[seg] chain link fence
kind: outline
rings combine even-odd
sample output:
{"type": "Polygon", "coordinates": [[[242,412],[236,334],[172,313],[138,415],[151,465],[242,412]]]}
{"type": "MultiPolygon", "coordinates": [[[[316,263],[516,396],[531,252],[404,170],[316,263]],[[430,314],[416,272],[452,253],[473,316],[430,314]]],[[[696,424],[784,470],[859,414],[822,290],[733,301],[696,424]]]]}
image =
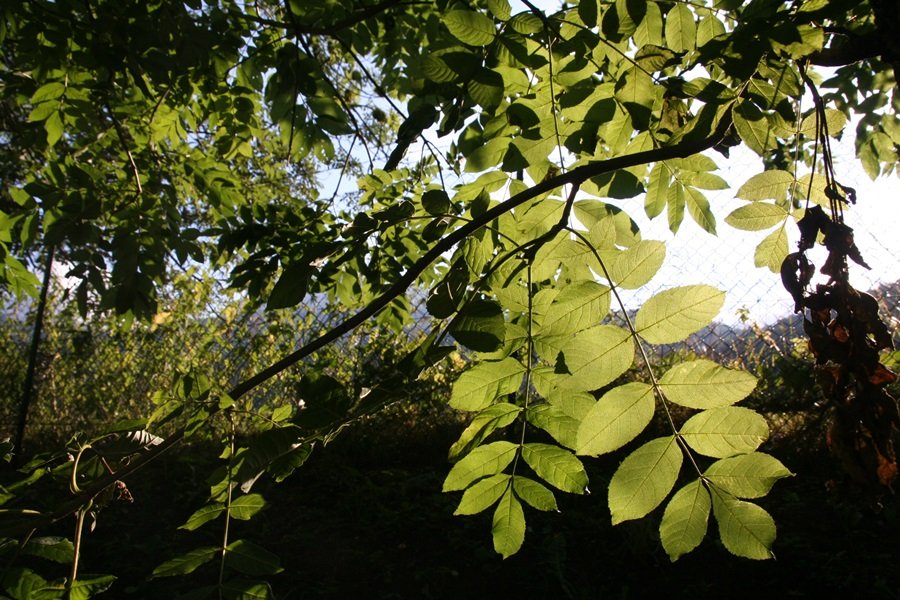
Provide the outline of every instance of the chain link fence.
{"type": "MultiPolygon", "coordinates": [[[[43,335],[29,423],[55,423],[56,414],[75,418],[65,430],[145,415],[154,395],[170,389],[179,376],[189,373],[207,374],[218,389],[225,390],[286,355],[339,322],[346,314],[328,305],[324,298],[313,298],[297,310],[268,313],[230,295],[216,280],[185,273],[167,292],[155,321],[121,330],[114,319],[81,320],[64,300],[63,277],[55,278],[43,335]]],[[[727,301],[717,321],[689,339],[686,347],[696,355],[758,371],[775,357],[791,355],[803,334],[799,315],[792,315],[792,301],[776,273],[754,266],[755,246],[767,232],[740,232],[723,223],[724,216],[744,201],[734,200],[734,190],[762,168],[756,159],[738,156],[723,173],[734,189],[708,195],[718,220],[718,235],[707,234],[687,219],[676,237],[669,232],[664,218],[640,223],[645,238],[667,241],[667,258],[661,271],[648,286],[625,296],[629,311],[663,288],[694,283],[707,283],[727,292],[727,301]]],[[[870,291],[880,301],[883,316],[895,330],[900,321],[897,302],[900,264],[896,259],[900,249],[894,230],[900,221],[897,179],[872,183],[851,156],[836,157],[842,184],[857,187],[858,205],[847,210],[846,221],[855,230],[857,243],[872,270],[851,265],[852,283],[857,289],[870,291]]],[[[304,362],[323,369],[358,389],[372,382],[380,369],[397,358],[432,327],[421,291],[408,296],[416,320],[405,325],[406,340],[374,324],[360,329],[304,362]]],[[[0,317],[0,421],[4,437],[11,434],[22,396],[35,307],[29,302],[7,302],[0,317]]],[[[281,374],[252,392],[255,404],[293,396],[303,364],[281,374]]],[[[636,205],[623,203],[622,207],[638,219],[636,205]]],[[[798,238],[792,224],[788,225],[791,247],[798,238]]]]}

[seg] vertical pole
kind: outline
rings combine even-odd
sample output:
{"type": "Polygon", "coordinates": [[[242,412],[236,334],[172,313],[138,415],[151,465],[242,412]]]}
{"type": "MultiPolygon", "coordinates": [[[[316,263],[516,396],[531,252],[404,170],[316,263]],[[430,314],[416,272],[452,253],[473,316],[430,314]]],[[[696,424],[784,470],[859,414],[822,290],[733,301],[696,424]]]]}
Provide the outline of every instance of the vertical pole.
{"type": "Polygon", "coordinates": [[[36,312],[26,374],[22,396],[20,403],[16,433],[13,443],[14,461],[14,466],[21,466],[24,458],[23,447],[28,411],[32,403],[35,389],[35,375],[38,357],[38,352],[42,333],[46,304],[54,257],[54,246],[48,247],[45,271],[36,312]]]}

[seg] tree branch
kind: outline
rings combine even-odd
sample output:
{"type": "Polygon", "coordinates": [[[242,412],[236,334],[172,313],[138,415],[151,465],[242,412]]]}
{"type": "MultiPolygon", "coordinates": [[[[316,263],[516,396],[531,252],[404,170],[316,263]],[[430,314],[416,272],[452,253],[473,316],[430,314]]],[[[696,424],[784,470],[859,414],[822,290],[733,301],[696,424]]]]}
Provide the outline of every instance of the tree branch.
{"type": "MultiPolygon", "coordinates": [[[[228,393],[231,398],[238,399],[259,385],[353,330],[378,313],[393,300],[405,292],[430,265],[446,252],[495,219],[526,202],[565,185],[578,186],[586,180],[616,170],[677,158],[685,158],[712,148],[724,138],[732,124],[731,113],[727,112],[709,136],[698,140],[686,140],[673,145],[591,162],[541,182],[497,205],[444,237],[419,259],[387,290],[355,314],[324,334],[231,389],[228,393]]],[[[5,535],[11,536],[49,525],[73,513],[110,485],[129,476],[178,443],[187,435],[182,428],[115,473],[103,476],[84,488],[82,492],[51,513],[26,520],[4,531],[5,535]]]]}

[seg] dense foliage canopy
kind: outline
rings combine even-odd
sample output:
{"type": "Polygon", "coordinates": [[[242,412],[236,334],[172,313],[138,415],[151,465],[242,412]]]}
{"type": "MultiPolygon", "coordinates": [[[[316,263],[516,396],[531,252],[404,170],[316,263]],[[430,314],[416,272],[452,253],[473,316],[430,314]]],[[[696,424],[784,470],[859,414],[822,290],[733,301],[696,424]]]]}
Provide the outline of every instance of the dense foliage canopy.
{"type": "MultiPolygon", "coordinates": [[[[150,319],[176,265],[205,264],[270,311],[292,308],[312,294],[356,312],[345,322],[232,389],[209,388],[200,373],[184,380],[142,422],[122,425],[138,456],[76,483],[80,461],[54,468],[71,474],[73,496],[34,514],[21,512],[6,533],[22,535],[76,513],[80,524],[99,494],[214,418],[234,409],[249,390],[371,319],[399,327],[411,318],[407,291],[426,288],[434,332],[380,384],[359,393],[324,372],[307,372],[297,394],[268,414],[259,440],[240,450],[228,439],[229,467],[186,527],[191,530],[215,519],[250,518],[265,502],[250,488],[263,471],[282,479],[349,419],[376,410],[458,344],[471,362],[454,387],[449,405],[474,417],[452,449],[445,491],[462,493],[457,515],[493,510],[494,547],[504,558],[519,550],[525,535],[525,509],[554,510],[557,492],[585,493],[588,482],[581,458],[617,451],[639,437],[659,410],[670,425],[668,434],[632,446],[609,483],[608,502],[614,523],[642,518],[665,503],[659,536],[673,561],[701,543],[712,515],[726,549],[749,558],[769,558],[776,525],[755,500],[790,473],[777,459],[757,451],[769,432],[760,414],[734,405],[753,391],[754,376],[704,360],[684,362],[656,373],[649,348],[678,342],[710,322],[722,306],[724,291],[689,281],[654,296],[630,316],[617,292],[646,285],[663,263],[665,244],[644,238],[625,209],[665,218],[674,233],[687,217],[712,234],[722,231],[704,192],[728,187],[716,171],[737,144],[758,153],[762,166],[736,192],[747,203],[725,218],[728,226],[762,232],[755,263],[777,273],[790,253],[787,231],[809,206],[822,205],[836,224],[856,194],[835,178],[828,140],[855,127],[857,156],[871,177],[895,173],[900,132],[896,75],[900,70],[900,14],[894,0],[588,0],[560,6],[503,0],[300,0],[241,2],[234,0],[8,0],[0,10],[0,284],[12,293],[38,295],[43,257],[51,253],[74,282],[70,294],[83,315],[110,310],[129,318],[150,319]],[[650,383],[619,381],[634,363],[647,370],[650,383]]],[[[204,547],[161,564],[155,576],[185,574],[222,554],[221,591],[231,570],[256,579],[277,569],[272,555],[247,541],[226,539],[222,548],[204,547]]],[[[875,482],[889,486],[896,471],[891,448],[878,446],[885,458],[875,482]]],[[[830,273],[838,281],[853,256],[851,238],[830,273]]],[[[107,461],[84,446],[78,458],[107,461]]]]}

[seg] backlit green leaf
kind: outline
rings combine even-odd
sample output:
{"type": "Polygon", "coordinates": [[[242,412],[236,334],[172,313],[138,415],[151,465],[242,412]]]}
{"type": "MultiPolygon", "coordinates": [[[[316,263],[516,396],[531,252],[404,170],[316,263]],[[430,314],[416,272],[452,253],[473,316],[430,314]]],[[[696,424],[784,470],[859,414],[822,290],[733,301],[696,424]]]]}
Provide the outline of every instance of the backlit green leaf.
{"type": "Polygon", "coordinates": [[[283,571],[277,556],[265,549],[251,542],[244,540],[237,540],[226,546],[225,563],[227,567],[246,575],[255,576],[272,575],[283,571]]]}
{"type": "Polygon", "coordinates": [[[500,361],[482,362],[464,372],[453,385],[450,401],[450,406],[458,410],[479,411],[485,408],[499,397],[516,392],[520,387],[525,369],[517,360],[507,357],[500,361]]]}
{"type": "Polygon", "coordinates": [[[733,554],[747,558],[761,560],[773,558],[771,547],[776,537],[776,527],[773,519],[767,512],[757,505],[740,500],[728,494],[712,489],[713,512],[718,523],[720,537],[725,547],[733,554]]]}
{"type": "Polygon", "coordinates": [[[626,212],[615,206],[596,200],[579,200],[574,203],[574,211],[576,216],[589,230],[594,228],[597,224],[610,218],[614,221],[616,235],[615,244],[625,247],[629,247],[641,239],[640,231],[637,225],[626,212]]]}
{"type": "Polygon", "coordinates": [[[761,156],[774,146],[775,135],[770,124],[760,109],[748,100],[740,100],[733,111],[733,120],[735,129],[743,142],[752,150],[761,156]]]}
{"type": "Polygon", "coordinates": [[[617,254],[608,268],[614,284],[621,288],[628,289],[636,289],[648,283],[658,271],[662,265],[666,255],[665,242],[653,240],[641,240],[631,247],[617,254]]]}
{"type": "Polygon", "coordinates": [[[689,408],[704,409],[731,405],[743,399],[752,392],[756,385],[756,377],[745,371],[726,368],[710,360],[700,359],[678,364],[665,373],[660,380],[660,387],[668,400],[689,408]]]}
{"type": "Polygon", "coordinates": [[[507,489],[497,506],[494,514],[492,526],[492,533],[494,549],[505,559],[514,554],[521,548],[525,534],[525,524],[524,513],[520,502],[513,493],[512,489],[507,489]]]}
{"type": "Polygon", "coordinates": [[[592,281],[580,281],[562,289],[541,319],[540,335],[548,336],[575,333],[597,324],[607,315],[610,305],[609,287],[592,281]]]}
{"type": "Polygon", "coordinates": [[[190,573],[211,560],[220,553],[220,548],[216,547],[201,547],[193,550],[167,561],[155,568],[151,576],[152,578],[184,575],[190,573]]]}
{"type": "Polygon", "coordinates": [[[467,488],[464,493],[454,515],[472,515],[482,512],[497,502],[508,488],[511,476],[507,474],[498,474],[479,481],[467,488]]]}
{"type": "Polygon", "coordinates": [[[452,35],[464,43],[474,46],[483,46],[488,44],[494,39],[496,32],[493,21],[488,17],[478,12],[466,10],[450,10],[444,14],[443,20],[452,35]]]}
{"type": "Polygon", "coordinates": [[[498,441],[484,446],[477,447],[453,466],[446,478],[442,488],[444,492],[460,490],[465,489],[469,484],[481,478],[499,473],[509,465],[515,457],[518,446],[510,442],[498,441]]]}
{"type": "Polygon", "coordinates": [[[696,45],[697,29],[693,14],[686,4],[679,3],[675,3],[666,16],[665,23],[665,32],[667,47],[677,52],[685,52],[693,49],[696,45]]]}
{"type": "Polygon", "coordinates": [[[514,478],[513,487],[515,494],[523,501],[537,510],[548,511],[558,511],[557,504],[553,492],[542,484],[529,478],[518,476],[514,478]]]}
{"type": "Polygon", "coordinates": [[[490,110],[499,105],[504,96],[504,82],[502,76],[495,71],[484,68],[478,70],[469,82],[468,90],[471,97],[481,106],[490,110]]]}
{"type": "Polygon", "coordinates": [[[648,217],[652,219],[662,213],[666,206],[667,197],[671,179],[671,170],[662,162],[657,162],[651,170],[649,177],[645,199],[645,211],[648,217]]]}
{"type": "MultiPolygon", "coordinates": [[[[836,109],[830,108],[825,108],[825,123],[827,126],[828,134],[833,137],[838,137],[847,123],[846,117],[844,113],[836,109]]],[[[800,133],[809,138],[816,138],[816,129],[818,121],[817,114],[815,111],[803,119],[800,126],[800,133]]]]}
{"type": "Polygon", "coordinates": [[[790,187],[794,181],[793,175],[787,171],[779,170],[768,170],[750,177],[739,189],[736,194],[737,198],[753,201],[766,200],[784,200],[790,187]]]}
{"type": "Polygon", "coordinates": [[[520,407],[507,403],[497,403],[489,406],[476,415],[449,450],[449,457],[453,459],[467,451],[470,446],[476,445],[488,435],[496,430],[512,423],[521,411],[520,407]]]}
{"type": "Polygon", "coordinates": [[[265,499],[259,494],[247,494],[234,499],[230,507],[230,517],[240,520],[248,520],[263,509],[266,505],[265,499]]]}
{"type": "Polygon", "coordinates": [[[730,213],[725,219],[726,223],[737,229],[749,231],[755,231],[768,229],[781,222],[789,215],[783,206],[764,202],[754,202],[754,203],[740,207],[730,213]]]}
{"type": "Polygon", "coordinates": [[[32,556],[36,556],[44,559],[63,564],[69,563],[73,560],[74,554],[74,544],[66,538],[58,536],[37,536],[29,539],[23,546],[21,551],[25,554],[32,556]]]}
{"type": "Polygon", "coordinates": [[[487,4],[489,9],[494,16],[501,21],[505,21],[509,19],[511,15],[511,7],[508,0],[488,0],[487,4]]]}
{"type": "Polygon", "coordinates": [[[754,259],[754,263],[756,267],[766,267],[774,273],[778,273],[782,264],[788,253],[788,241],[786,228],[783,226],[778,228],[761,241],[755,250],[754,259]]]}
{"type": "Polygon", "coordinates": [[[792,476],[791,472],[779,461],[770,455],[755,452],[718,460],[709,467],[704,474],[712,484],[732,495],[741,498],[758,498],[766,495],[778,479],[792,476]]]}
{"type": "Polygon", "coordinates": [[[561,408],[551,404],[539,404],[530,406],[526,413],[527,422],[547,432],[560,444],[565,447],[574,449],[576,445],[576,436],[580,421],[565,413],[561,408]]]}
{"type": "Polygon", "coordinates": [[[585,417],[578,430],[577,443],[578,454],[589,455],[598,455],[615,450],[631,441],[644,430],[652,418],[655,408],[653,390],[650,385],[639,382],[631,382],[614,388],[602,396],[594,405],[585,417]]]}
{"type": "Polygon", "coordinates": [[[689,446],[698,453],[716,458],[722,458],[755,451],[768,437],[769,431],[767,422],[759,413],[743,407],[728,406],[706,410],[696,415],[683,424],[680,433],[689,446]]]}
{"type": "Polygon", "coordinates": [[[586,492],[588,481],[587,475],[580,460],[568,450],[553,445],[537,443],[528,443],[522,447],[522,457],[531,468],[543,479],[560,490],[581,495],[586,492]]]}
{"type": "Polygon", "coordinates": [[[505,336],[505,324],[502,309],[496,302],[484,300],[473,300],[466,304],[450,324],[449,331],[454,338],[461,344],[475,351],[490,352],[498,349],[503,343],[505,336]]]}
{"type": "Polygon", "coordinates": [[[635,318],[635,325],[639,334],[651,344],[664,344],[678,342],[707,325],[715,318],[724,303],[725,293],[707,285],[690,285],[663,291],[653,296],[641,307],[635,318]]]}
{"type": "Polygon", "coordinates": [[[659,505],[673,488],[682,465],[683,456],[674,436],[654,439],[646,443],[629,455],[621,464],[613,476],[609,486],[608,500],[613,524],[643,517],[659,505]]]}
{"type": "Polygon", "coordinates": [[[62,115],[60,111],[53,111],[44,122],[44,127],[47,134],[47,142],[49,146],[53,146],[62,136],[64,132],[64,127],[62,119],[62,115]]]}
{"type": "Polygon", "coordinates": [[[697,547],[706,535],[711,505],[710,495],[700,478],[678,490],[667,505],[660,524],[660,538],[663,546],[670,558],[673,562],[683,555],[690,552],[697,547]]]}
{"type": "Polygon", "coordinates": [[[529,11],[515,14],[510,20],[510,25],[516,33],[527,35],[539,32],[543,29],[543,23],[539,18],[529,11]]]}
{"type": "Polygon", "coordinates": [[[191,531],[195,530],[204,524],[216,518],[225,512],[225,505],[220,502],[213,502],[205,505],[193,513],[184,524],[178,528],[191,531]]]}
{"type": "Polygon", "coordinates": [[[716,234],[716,220],[708,201],[704,194],[698,190],[689,186],[685,186],[685,200],[688,212],[697,224],[705,231],[714,235],[716,234]]]}
{"type": "Polygon", "coordinates": [[[568,341],[562,345],[560,354],[557,358],[556,372],[572,374],[561,383],[565,389],[575,391],[588,391],[600,388],[610,382],[628,369],[634,358],[634,348],[629,331],[610,325],[601,325],[578,333],[568,341]]]}

